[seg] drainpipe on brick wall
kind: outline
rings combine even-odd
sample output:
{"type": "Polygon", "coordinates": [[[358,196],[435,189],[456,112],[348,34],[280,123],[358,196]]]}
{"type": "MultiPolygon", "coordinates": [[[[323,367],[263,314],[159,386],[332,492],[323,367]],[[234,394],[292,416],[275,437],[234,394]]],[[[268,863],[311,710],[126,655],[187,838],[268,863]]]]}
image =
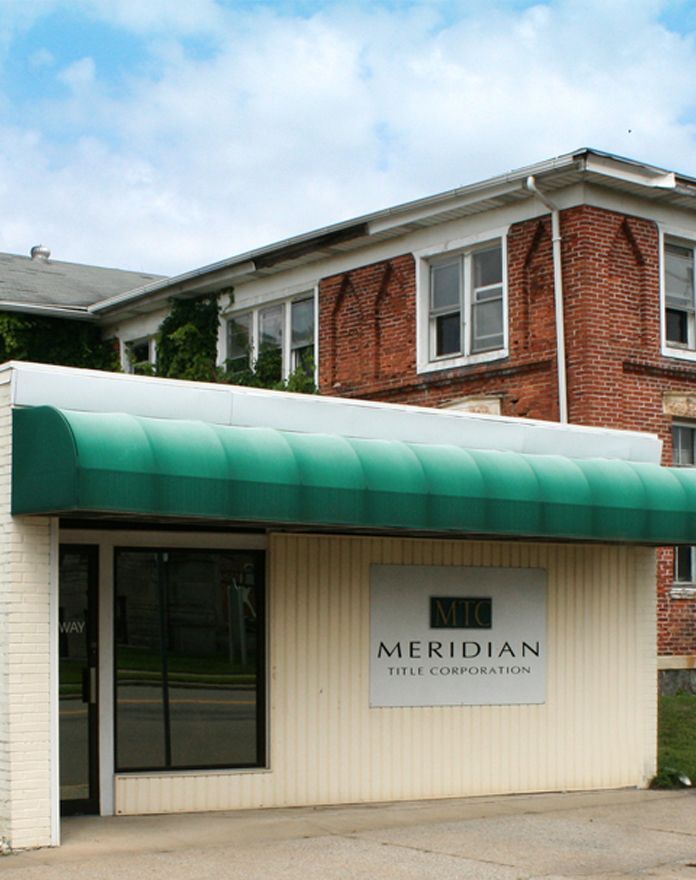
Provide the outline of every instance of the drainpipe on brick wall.
{"type": "Polygon", "coordinates": [[[561,423],[568,423],[568,410],[564,322],[562,268],[560,222],[560,213],[558,208],[543,192],[538,189],[534,176],[530,176],[526,179],[525,187],[540,199],[543,204],[550,210],[552,222],[552,247],[554,274],[554,296],[556,327],[558,389],[559,398],[559,419],[561,423]]]}

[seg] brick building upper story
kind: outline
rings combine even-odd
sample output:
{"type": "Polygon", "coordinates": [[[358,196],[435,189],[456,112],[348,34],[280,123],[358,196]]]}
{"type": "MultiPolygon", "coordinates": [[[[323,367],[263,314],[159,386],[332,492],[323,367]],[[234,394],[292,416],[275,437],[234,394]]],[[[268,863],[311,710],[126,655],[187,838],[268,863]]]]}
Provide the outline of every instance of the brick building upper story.
{"type": "MultiPolygon", "coordinates": [[[[664,463],[696,463],[696,289],[693,282],[696,247],[696,180],[595,150],[583,149],[504,175],[319,230],[168,279],[160,279],[88,305],[84,313],[120,342],[126,369],[129,349],[154,358],[154,337],[172,298],[218,293],[222,309],[218,359],[242,366],[270,348],[280,354],[279,378],[313,361],[321,393],[441,407],[454,406],[523,417],[655,432],[664,440],[664,463]]],[[[682,657],[684,665],[696,659],[696,549],[660,552],[658,584],[661,654],[682,657]]]]}

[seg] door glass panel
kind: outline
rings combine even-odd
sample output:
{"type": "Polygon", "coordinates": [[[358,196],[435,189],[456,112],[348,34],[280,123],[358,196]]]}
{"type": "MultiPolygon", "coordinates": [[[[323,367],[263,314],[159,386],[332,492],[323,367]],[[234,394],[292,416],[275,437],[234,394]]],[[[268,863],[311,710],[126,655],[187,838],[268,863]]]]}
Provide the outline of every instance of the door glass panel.
{"type": "Polygon", "coordinates": [[[59,736],[60,798],[62,802],[81,802],[85,810],[89,809],[88,802],[96,797],[96,616],[94,604],[96,557],[94,548],[76,547],[62,547],[60,557],[59,603],[59,736]]]}

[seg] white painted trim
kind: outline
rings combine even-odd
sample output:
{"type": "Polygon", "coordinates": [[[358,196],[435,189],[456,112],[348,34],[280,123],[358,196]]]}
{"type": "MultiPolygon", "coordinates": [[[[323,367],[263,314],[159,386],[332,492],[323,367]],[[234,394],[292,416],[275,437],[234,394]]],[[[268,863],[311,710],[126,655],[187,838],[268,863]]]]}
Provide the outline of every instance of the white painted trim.
{"type": "Polygon", "coordinates": [[[696,584],[674,583],[669,591],[670,598],[677,599],[696,599],[696,584]]]}
{"type": "MultiPolygon", "coordinates": [[[[98,691],[99,745],[98,750],[100,815],[114,815],[114,679],[113,654],[113,545],[101,541],[99,547],[98,604],[98,666],[99,674],[98,691]]],[[[88,543],[80,536],[77,543],[88,543]]]]}
{"type": "Polygon", "coordinates": [[[319,292],[319,285],[317,282],[313,288],[314,307],[315,315],[314,338],[314,383],[317,389],[319,388],[319,366],[320,360],[319,339],[320,309],[319,292]]]}
{"type": "Polygon", "coordinates": [[[50,519],[49,544],[49,660],[50,668],[49,679],[50,777],[50,838],[52,847],[60,845],[60,718],[59,695],[59,533],[59,521],[56,517],[50,519]]]}
{"type": "MultiPolygon", "coordinates": [[[[666,239],[676,239],[691,247],[696,251],[696,228],[689,231],[676,226],[666,226],[658,223],[659,253],[659,286],[661,354],[665,357],[685,361],[696,362],[696,348],[670,347],[666,337],[666,312],[665,247],[666,239]]],[[[692,332],[696,332],[695,327],[692,332]]]]}
{"type": "MultiPolygon", "coordinates": [[[[469,236],[448,241],[443,245],[432,245],[412,252],[416,263],[416,334],[417,346],[416,357],[417,373],[422,374],[501,360],[509,356],[508,258],[507,239],[510,224],[490,230],[479,231],[469,236]],[[503,267],[502,299],[503,317],[503,347],[492,351],[444,358],[431,359],[430,292],[430,275],[431,259],[438,256],[467,254],[481,245],[501,241],[501,256],[503,267]]],[[[466,334],[470,332],[469,326],[472,314],[471,304],[468,295],[465,306],[466,316],[466,334]]]]}
{"type": "Polygon", "coordinates": [[[303,295],[309,295],[318,283],[316,276],[312,276],[312,281],[298,281],[273,288],[271,292],[260,292],[254,293],[252,287],[249,293],[245,293],[244,288],[240,288],[239,294],[232,303],[228,303],[225,308],[221,310],[221,316],[223,320],[235,314],[263,306],[272,305],[299,298],[303,295]]]}

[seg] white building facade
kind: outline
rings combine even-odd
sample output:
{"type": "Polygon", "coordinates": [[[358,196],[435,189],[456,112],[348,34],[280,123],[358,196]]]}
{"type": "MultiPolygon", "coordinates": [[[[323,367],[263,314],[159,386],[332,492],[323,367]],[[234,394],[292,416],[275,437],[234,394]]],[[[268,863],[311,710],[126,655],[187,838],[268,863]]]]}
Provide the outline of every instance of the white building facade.
{"type": "Polygon", "coordinates": [[[0,555],[0,838],[13,849],[59,844],[61,813],[133,814],[359,802],[647,785],[656,770],[655,544],[696,538],[696,488],[689,472],[659,467],[660,443],[648,435],[23,364],[9,364],[0,373],[2,543],[0,555]]]}

